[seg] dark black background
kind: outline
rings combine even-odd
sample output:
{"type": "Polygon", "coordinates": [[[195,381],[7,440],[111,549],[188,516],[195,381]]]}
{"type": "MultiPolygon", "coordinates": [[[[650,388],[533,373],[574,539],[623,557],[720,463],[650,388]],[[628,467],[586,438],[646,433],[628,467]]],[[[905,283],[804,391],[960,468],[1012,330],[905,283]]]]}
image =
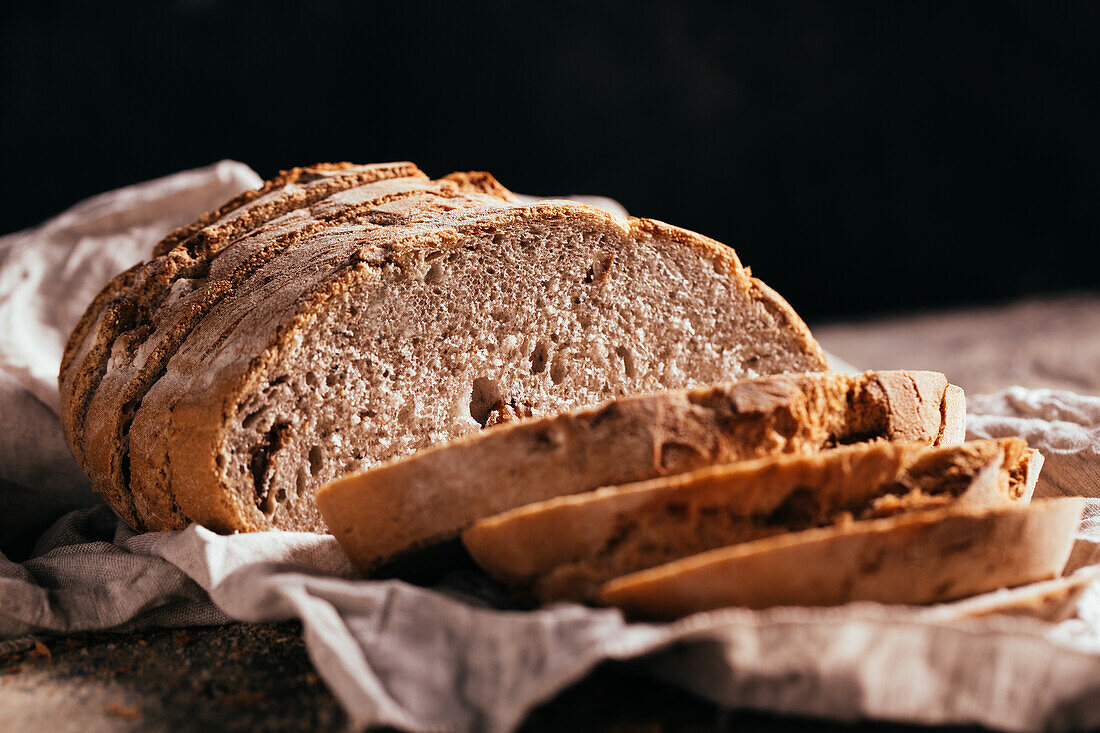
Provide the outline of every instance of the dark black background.
{"type": "Polygon", "coordinates": [[[228,158],[243,160],[267,177],[281,168],[325,160],[412,160],[434,176],[456,169],[489,169],[507,186],[526,193],[598,193],[618,198],[634,214],[667,220],[723,240],[809,319],[1009,299],[1030,293],[1100,288],[1100,92],[1100,4],[999,3],[433,3],[231,3],[173,0],[159,3],[27,4],[6,11],[0,26],[4,232],[26,227],[97,191],[228,158]]]}

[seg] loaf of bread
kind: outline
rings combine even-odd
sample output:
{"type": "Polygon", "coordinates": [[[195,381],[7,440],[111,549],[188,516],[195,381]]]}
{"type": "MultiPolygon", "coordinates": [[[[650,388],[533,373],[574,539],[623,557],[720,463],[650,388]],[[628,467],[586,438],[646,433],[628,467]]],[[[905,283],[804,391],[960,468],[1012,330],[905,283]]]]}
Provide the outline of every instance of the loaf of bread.
{"type": "MultiPolygon", "coordinates": [[[[150,260],[120,275],[96,298],[68,341],[60,375],[62,419],[69,443],[96,488],[124,520],[137,529],[171,529],[195,521],[221,532],[271,529],[325,530],[313,496],[319,486],[345,474],[510,420],[604,402],[613,397],[790,372],[821,372],[827,362],[804,324],[786,302],[742,267],[732,250],[700,235],[658,222],[617,216],[565,200],[523,204],[486,173],[456,174],[431,181],[410,162],[363,166],[325,165],[289,171],[164,239],[150,260]]],[[[667,441],[661,458],[671,466],[692,465],[696,443],[667,441]]],[[[943,405],[944,387],[940,382],[927,403],[909,405],[913,419],[930,418],[943,405]]],[[[481,514],[475,511],[441,522],[440,532],[456,532],[481,514]]],[[[472,465],[487,494],[501,491],[492,474],[472,465]]],[[[404,515],[417,542],[439,533],[422,531],[416,517],[404,515]]],[[[828,440],[828,427],[812,425],[810,440],[828,440]]],[[[776,440],[798,427],[780,423],[776,440]]],[[[490,500],[485,510],[498,511],[510,505],[490,500]]],[[[386,540],[383,554],[401,546],[386,540]]]]}
{"type": "Polygon", "coordinates": [[[607,486],[672,475],[712,464],[790,453],[806,453],[841,444],[880,439],[951,445],[963,441],[965,403],[962,391],[935,372],[883,372],[854,375],[831,373],[776,375],[692,390],[671,391],[616,400],[600,406],[494,428],[338,480],[320,490],[317,499],[329,527],[353,562],[365,572],[405,554],[455,537],[473,522],[523,505],[607,486]]]}
{"type": "Polygon", "coordinates": [[[1058,577],[1067,561],[1085,505],[1083,497],[1069,497],[991,508],[949,507],[772,536],[705,552],[614,579],[603,586],[597,596],[600,603],[617,606],[633,616],[668,618],[729,606],[756,608],[785,605],[837,605],[860,600],[904,604],[924,604],[940,602],[1058,577]]]}
{"type": "Polygon", "coordinates": [[[494,578],[512,586],[531,589],[540,600],[591,600],[610,579],[713,549],[787,533],[948,506],[991,507],[1030,500],[1043,458],[1018,438],[970,442],[960,446],[931,448],[924,444],[879,442],[838,448],[814,454],[774,457],[710,467],[678,475],[549,500],[479,521],[462,535],[473,558],[494,578]]]}

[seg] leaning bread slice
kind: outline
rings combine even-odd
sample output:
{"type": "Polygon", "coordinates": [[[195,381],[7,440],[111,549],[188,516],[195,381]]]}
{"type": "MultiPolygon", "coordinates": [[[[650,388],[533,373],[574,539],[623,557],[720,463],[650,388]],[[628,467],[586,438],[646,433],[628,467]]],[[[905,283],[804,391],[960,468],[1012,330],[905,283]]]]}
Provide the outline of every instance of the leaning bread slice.
{"type": "Polygon", "coordinates": [[[337,481],[322,488],[316,499],[329,527],[353,562],[364,571],[403,553],[454,537],[475,521],[526,504],[606,486],[676,474],[713,464],[787,453],[813,452],[825,447],[880,438],[934,443],[962,438],[962,391],[949,386],[942,374],[931,372],[883,372],[852,375],[825,373],[771,376],[695,390],[672,391],[612,401],[599,407],[498,427],[337,481]]]}
{"type": "Polygon", "coordinates": [[[1034,618],[1050,622],[1058,622],[1071,617],[1076,613],[1082,596],[1089,587],[1100,579],[1100,566],[1087,566],[1071,574],[1014,588],[1004,588],[973,597],[928,608],[924,617],[931,620],[951,620],[968,617],[1009,616],[1034,618]]]}
{"type": "Polygon", "coordinates": [[[993,506],[1030,500],[1043,458],[1018,438],[974,441],[961,446],[932,448],[920,443],[874,443],[849,446],[810,455],[783,456],[710,467],[674,476],[543,501],[479,521],[464,533],[463,540],[475,560],[496,580],[532,590],[541,601],[590,598],[610,579],[712,549],[788,532],[956,504],[993,506]]]}
{"type": "Polygon", "coordinates": [[[785,534],[714,550],[612,580],[603,587],[597,599],[603,604],[618,606],[634,617],[671,618],[727,606],[758,608],[788,605],[837,605],[859,600],[896,604],[929,604],[1057,577],[1067,561],[1086,500],[1074,496],[995,508],[950,507],[785,534]]]}

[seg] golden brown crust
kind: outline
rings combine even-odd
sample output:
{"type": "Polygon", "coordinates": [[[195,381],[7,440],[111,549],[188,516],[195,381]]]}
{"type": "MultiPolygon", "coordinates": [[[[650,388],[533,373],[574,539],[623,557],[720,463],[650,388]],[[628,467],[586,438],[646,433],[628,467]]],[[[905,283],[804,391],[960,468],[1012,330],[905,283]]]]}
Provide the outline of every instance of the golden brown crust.
{"type": "Polygon", "coordinates": [[[476,192],[496,197],[508,202],[519,202],[518,197],[496,180],[490,173],[482,171],[471,171],[467,172],[454,172],[445,176],[439,180],[452,182],[457,185],[459,191],[466,192],[476,192]]]}
{"type": "Polygon", "coordinates": [[[111,279],[95,297],[80,319],[67,340],[64,350],[59,375],[59,379],[66,373],[90,330],[93,326],[100,311],[104,308],[116,297],[127,290],[132,284],[141,265],[139,262],[111,279]]]}
{"type": "Polygon", "coordinates": [[[311,172],[329,172],[345,170],[355,165],[346,161],[337,163],[319,163],[312,166],[296,167],[282,171],[274,178],[263,183],[260,188],[244,191],[217,209],[203,215],[195,222],[175,230],[153,248],[153,258],[166,254],[177,246],[183,244],[204,228],[216,222],[227,215],[265,194],[299,180],[311,172]]]}
{"type": "Polygon", "coordinates": [[[132,284],[141,265],[137,264],[116,276],[100,291],[86,310],[67,341],[64,351],[58,379],[61,405],[60,416],[64,434],[78,461],[83,462],[83,440],[76,438],[74,417],[76,410],[65,409],[73,400],[73,393],[86,389],[86,385],[78,382],[79,373],[72,368],[73,363],[84,356],[83,349],[92,345],[88,338],[102,312],[106,310],[113,300],[126,291],[132,284]]]}

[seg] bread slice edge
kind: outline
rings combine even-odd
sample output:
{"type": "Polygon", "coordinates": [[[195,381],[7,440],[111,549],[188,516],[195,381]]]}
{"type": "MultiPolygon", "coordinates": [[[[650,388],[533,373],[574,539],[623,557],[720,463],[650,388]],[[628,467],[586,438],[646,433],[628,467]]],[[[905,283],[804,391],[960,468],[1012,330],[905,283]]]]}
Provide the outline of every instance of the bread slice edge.
{"type": "Polygon", "coordinates": [[[619,607],[631,615],[658,618],[671,618],[726,606],[757,608],[788,605],[838,605],[859,600],[898,604],[930,604],[1057,577],[1067,561],[1085,505],[1083,497],[1037,500],[1028,505],[984,510],[946,509],[856,523],[846,528],[814,529],[716,550],[612,580],[600,591],[599,602],[619,607]]]}

